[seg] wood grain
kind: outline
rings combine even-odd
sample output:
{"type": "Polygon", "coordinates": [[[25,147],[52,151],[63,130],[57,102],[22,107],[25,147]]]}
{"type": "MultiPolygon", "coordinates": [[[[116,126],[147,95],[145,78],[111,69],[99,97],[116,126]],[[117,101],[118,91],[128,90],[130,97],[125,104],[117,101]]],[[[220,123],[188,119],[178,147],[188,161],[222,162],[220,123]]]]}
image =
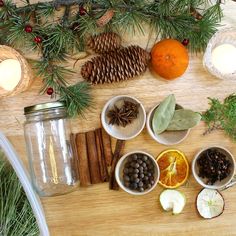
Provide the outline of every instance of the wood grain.
{"type": "MultiPolygon", "coordinates": [[[[187,184],[179,189],[187,196],[187,204],[182,214],[173,217],[170,213],[163,212],[158,202],[159,194],[163,189],[158,185],[152,193],[139,197],[131,196],[121,190],[117,191],[108,191],[108,183],[100,184],[86,188],[82,188],[70,194],[62,196],[42,199],[47,220],[52,236],[62,236],[103,235],[150,235],[167,236],[186,235],[190,236],[207,235],[221,236],[226,235],[236,235],[236,187],[228,189],[222,193],[225,199],[226,207],[223,215],[215,219],[205,220],[199,217],[195,208],[195,198],[201,188],[190,175],[187,184]]],[[[185,107],[198,111],[204,111],[208,106],[207,97],[217,97],[222,99],[229,94],[236,91],[236,82],[219,80],[207,73],[202,66],[202,54],[190,56],[190,65],[187,71],[180,79],[170,82],[156,78],[148,71],[141,77],[129,82],[103,86],[94,86],[92,93],[95,99],[93,110],[88,112],[85,120],[79,118],[72,120],[73,133],[85,132],[100,127],[100,113],[107,100],[116,95],[125,94],[137,97],[143,104],[147,111],[170,93],[174,93],[179,104],[185,107]]],[[[39,77],[28,91],[14,97],[0,100],[0,130],[6,134],[15,147],[17,152],[28,167],[23,134],[23,126],[24,120],[23,107],[41,102],[46,102],[51,99],[46,95],[38,95],[41,84],[39,77]]],[[[221,145],[228,149],[236,156],[236,146],[223,132],[218,131],[206,136],[201,135],[206,128],[202,122],[198,127],[192,129],[187,139],[180,144],[173,146],[184,152],[190,162],[198,150],[210,145],[221,145]]],[[[145,129],[138,137],[126,143],[125,153],[131,151],[139,149],[156,156],[167,147],[157,143],[150,137],[145,129]]],[[[147,47],[148,33],[144,35],[125,35],[123,45],[138,44],[149,51],[156,37],[152,38],[147,47]]],[[[228,0],[223,6],[225,8],[223,22],[227,26],[236,26],[236,3],[228,0]]],[[[81,65],[87,60],[85,59],[78,62],[75,69],[77,73],[70,78],[72,83],[82,80],[79,73],[81,65]]],[[[73,65],[75,60],[71,59],[69,64],[73,65]]],[[[113,148],[116,141],[113,140],[113,148]]]]}

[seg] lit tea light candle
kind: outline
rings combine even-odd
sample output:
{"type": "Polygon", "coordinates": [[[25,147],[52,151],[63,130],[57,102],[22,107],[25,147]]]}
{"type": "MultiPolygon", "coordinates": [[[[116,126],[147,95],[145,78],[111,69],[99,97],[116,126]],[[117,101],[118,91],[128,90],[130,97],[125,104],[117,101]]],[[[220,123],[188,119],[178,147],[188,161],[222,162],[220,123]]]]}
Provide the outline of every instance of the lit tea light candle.
{"type": "Polygon", "coordinates": [[[213,49],[211,57],[212,63],[216,69],[220,72],[224,74],[230,74],[236,72],[236,47],[231,44],[222,44],[213,49]]]}
{"type": "Polygon", "coordinates": [[[1,86],[4,90],[11,91],[17,86],[21,79],[21,66],[19,61],[14,59],[6,59],[0,63],[0,88],[1,86]]]}

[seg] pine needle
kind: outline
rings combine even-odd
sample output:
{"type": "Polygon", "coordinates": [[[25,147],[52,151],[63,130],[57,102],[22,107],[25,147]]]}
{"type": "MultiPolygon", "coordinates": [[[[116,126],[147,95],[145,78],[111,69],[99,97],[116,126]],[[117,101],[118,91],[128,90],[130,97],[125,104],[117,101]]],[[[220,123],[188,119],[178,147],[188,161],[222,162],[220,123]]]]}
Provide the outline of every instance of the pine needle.
{"type": "Polygon", "coordinates": [[[75,117],[77,115],[81,115],[83,118],[83,111],[87,109],[91,104],[92,100],[90,92],[90,86],[91,85],[86,82],[81,82],[71,86],[64,88],[63,86],[60,93],[61,95],[60,101],[64,102],[67,108],[68,115],[71,117],[75,117]]]}
{"type": "Polygon", "coordinates": [[[148,25],[159,38],[173,38],[181,41],[186,38],[190,41],[187,47],[193,52],[203,51],[212,35],[216,32],[217,28],[222,16],[221,1],[197,0],[164,0],[156,1],[150,0],[146,1],[140,0],[60,0],[43,2],[24,0],[25,5],[21,6],[17,6],[13,0],[4,0],[4,6],[0,8],[0,43],[12,45],[14,48],[31,50],[36,52],[43,58],[36,65],[37,70],[44,84],[42,90],[44,93],[50,86],[54,91],[54,96],[58,95],[62,96],[68,107],[69,114],[73,115],[82,113],[85,108],[90,105],[91,98],[88,93],[89,87],[78,85],[66,88],[71,71],[60,64],[68,60],[68,55],[72,55],[84,50],[86,43],[87,35],[95,34],[99,32],[109,31],[124,32],[128,31],[134,34],[138,31],[144,34],[145,31],[143,26],[148,25]],[[97,20],[101,17],[110,9],[114,10],[114,15],[105,27],[98,27],[97,20]],[[73,14],[68,14],[75,4],[78,10],[83,5],[86,9],[85,14],[81,14],[79,10],[73,14]],[[58,8],[64,8],[65,14],[61,17],[54,17],[58,8]],[[25,32],[25,27],[29,23],[33,29],[31,33],[25,32]],[[202,16],[198,18],[192,14],[192,10],[197,12],[202,16]],[[41,37],[42,43],[37,43],[36,37],[41,37]]]}
{"type": "Polygon", "coordinates": [[[21,235],[34,236],[39,236],[39,229],[35,218],[29,202],[15,172],[6,160],[3,153],[0,151],[0,235],[9,236],[17,236],[21,235]]]}

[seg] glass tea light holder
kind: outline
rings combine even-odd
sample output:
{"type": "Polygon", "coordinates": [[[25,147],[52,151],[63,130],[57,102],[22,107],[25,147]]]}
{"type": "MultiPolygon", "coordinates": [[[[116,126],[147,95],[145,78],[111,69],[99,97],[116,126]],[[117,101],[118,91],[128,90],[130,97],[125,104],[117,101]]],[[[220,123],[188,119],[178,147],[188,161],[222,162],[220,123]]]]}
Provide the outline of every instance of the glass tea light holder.
{"type": "Polygon", "coordinates": [[[27,61],[26,60],[19,52],[12,48],[4,45],[0,45],[0,98],[5,97],[12,96],[20,93],[26,90],[30,85],[33,79],[32,71],[27,61]]]}
{"type": "Polygon", "coordinates": [[[213,35],[208,44],[203,58],[203,64],[206,69],[213,75],[220,79],[236,79],[236,29],[232,28],[227,28],[220,30],[213,35]]]}

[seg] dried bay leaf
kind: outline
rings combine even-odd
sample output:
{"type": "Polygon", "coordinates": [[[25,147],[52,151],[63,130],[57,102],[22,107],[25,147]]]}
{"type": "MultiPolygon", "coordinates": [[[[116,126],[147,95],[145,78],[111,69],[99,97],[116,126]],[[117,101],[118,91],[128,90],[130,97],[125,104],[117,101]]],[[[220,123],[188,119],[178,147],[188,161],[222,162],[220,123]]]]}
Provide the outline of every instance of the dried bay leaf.
{"type": "Polygon", "coordinates": [[[171,94],[163,100],[155,110],[155,112],[152,121],[152,127],[155,134],[159,134],[166,130],[173,117],[175,110],[176,101],[175,100],[175,96],[172,94],[171,94]]]}
{"type": "Polygon", "coordinates": [[[184,109],[180,109],[175,111],[172,119],[167,128],[167,130],[171,131],[186,130],[195,126],[199,123],[201,119],[201,115],[191,110],[184,109]]]}

